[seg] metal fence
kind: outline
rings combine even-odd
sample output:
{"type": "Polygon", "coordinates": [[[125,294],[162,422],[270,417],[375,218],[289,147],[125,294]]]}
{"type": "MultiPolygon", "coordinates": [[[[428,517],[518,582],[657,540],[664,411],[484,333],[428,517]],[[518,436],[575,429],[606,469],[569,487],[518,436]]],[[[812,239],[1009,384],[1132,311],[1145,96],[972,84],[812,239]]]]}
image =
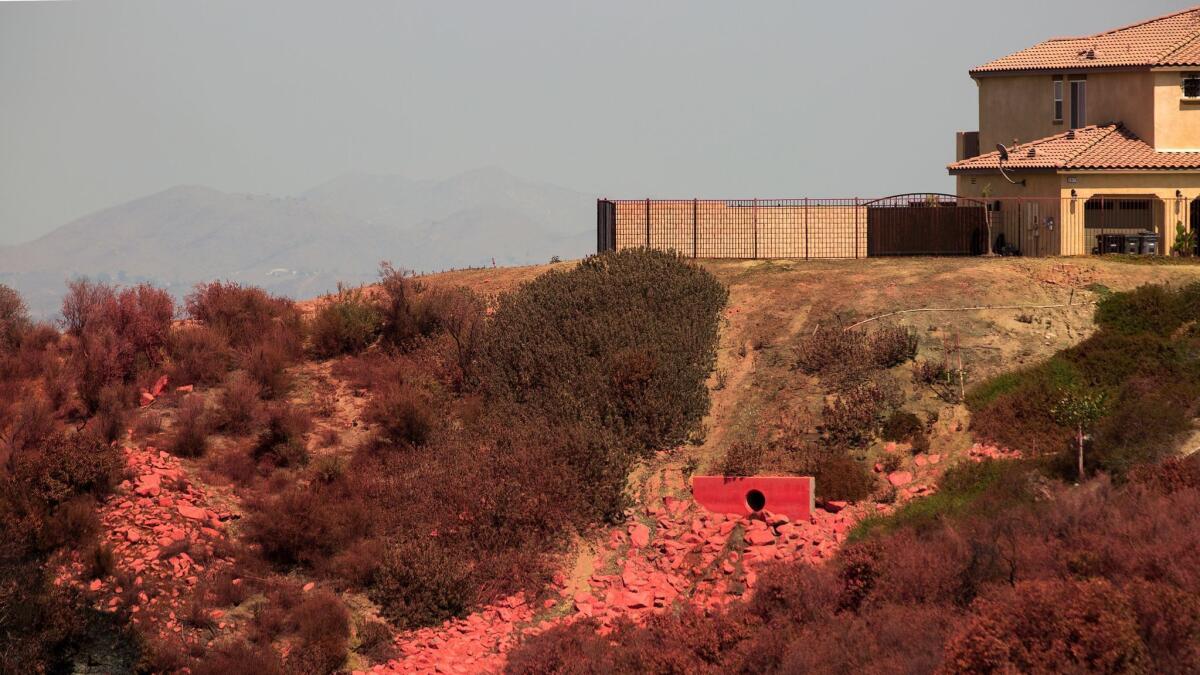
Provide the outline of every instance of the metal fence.
{"type": "Polygon", "coordinates": [[[909,255],[981,255],[991,249],[1000,254],[1037,256],[1117,253],[1160,254],[1171,250],[1177,221],[1189,229],[1200,224],[1200,199],[1190,205],[1150,197],[1026,198],[979,199],[932,193],[916,193],[876,199],[785,199],[599,200],[597,207],[597,249],[601,251],[638,247],[673,250],[696,258],[852,258],[909,255]]]}

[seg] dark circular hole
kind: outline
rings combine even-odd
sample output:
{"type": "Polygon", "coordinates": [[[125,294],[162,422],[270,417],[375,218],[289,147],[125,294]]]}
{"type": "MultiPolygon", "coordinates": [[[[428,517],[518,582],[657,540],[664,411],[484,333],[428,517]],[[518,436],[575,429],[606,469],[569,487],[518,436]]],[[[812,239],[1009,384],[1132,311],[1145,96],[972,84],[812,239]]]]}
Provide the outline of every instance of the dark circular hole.
{"type": "Polygon", "coordinates": [[[756,489],[751,489],[746,494],[746,504],[754,512],[760,511],[765,507],[766,501],[765,495],[760,491],[756,489]]]}

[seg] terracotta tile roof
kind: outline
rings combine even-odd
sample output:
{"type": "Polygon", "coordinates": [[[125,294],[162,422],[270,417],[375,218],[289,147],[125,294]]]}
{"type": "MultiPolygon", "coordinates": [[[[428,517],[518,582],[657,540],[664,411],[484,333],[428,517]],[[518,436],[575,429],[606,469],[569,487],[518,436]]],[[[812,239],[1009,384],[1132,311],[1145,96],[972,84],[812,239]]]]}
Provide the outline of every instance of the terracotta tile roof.
{"type": "Polygon", "coordinates": [[[1200,65],[1200,5],[1183,11],[1090,36],[1052,39],[985,64],[971,70],[972,75],[1009,71],[1048,70],[1067,70],[1118,67],[1185,66],[1200,65]]]}
{"type": "MultiPolygon", "coordinates": [[[[1004,166],[1006,170],[1035,169],[1068,170],[1200,170],[1200,152],[1158,152],[1119,123],[1089,126],[1030,142],[1017,145],[1009,149],[1009,159],[1004,166]]],[[[997,170],[999,165],[999,151],[995,151],[955,163],[948,166],[951,173],[975,170],[997,170]]]]}

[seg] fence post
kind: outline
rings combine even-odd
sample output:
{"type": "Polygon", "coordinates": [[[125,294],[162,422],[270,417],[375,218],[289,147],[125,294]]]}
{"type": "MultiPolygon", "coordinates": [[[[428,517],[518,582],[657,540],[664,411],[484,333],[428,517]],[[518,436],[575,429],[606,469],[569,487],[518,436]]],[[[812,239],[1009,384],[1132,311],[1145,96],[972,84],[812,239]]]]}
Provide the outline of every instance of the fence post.
{"type": "Polygon", "coordinates": [[[859,198],[855,197],[853,200],[854,207],[855,229],[854,250],[855,248],[855,259],[859,258],[859,234],[860,230],[859,217],[860,216],[859,211],[859,198]]]}
{"type": "Polygon", "coordinates": [[[698,199],[694,198],[693,201],[693,211],[692,215],[693,223],[693,257],[694,259],[698,257],[698,199]]]}
{"type": "Polygon", "coordinates": [[[645,231],[646,229],[645,244],[646,248],[649,249],[651,245],[651,228],[650,217],[651,201],[648,197],[645,201],[645,231]]]}
{"type": "Polygon", "coordinates": [[[752,255],[753,259],[758,259],[758,199],[754,197],[753,202],[752,213],[753,235],[753,248],[752,255]]]}
{"type": "Polygon", "coordinates": [[[808,260],[810,256],[809,229],[809,211],[810,209],[809,198],[804,198],[804,219],[803,217],[804,226],[805,259],[808,260]]]}

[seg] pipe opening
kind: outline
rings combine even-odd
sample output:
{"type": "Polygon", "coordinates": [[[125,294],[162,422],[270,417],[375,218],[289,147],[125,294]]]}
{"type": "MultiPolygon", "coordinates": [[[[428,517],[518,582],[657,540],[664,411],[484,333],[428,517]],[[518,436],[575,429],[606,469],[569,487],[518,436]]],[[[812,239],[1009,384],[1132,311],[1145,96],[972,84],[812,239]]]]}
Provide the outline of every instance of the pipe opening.
{"type": "Polygon", "coordinates": [[[746,494],[746,504],[752,511],[757,512],[762,510],[766,504],[766,499],[764,494],[760,491],[756,489],[751,489],[746,494]]]}

